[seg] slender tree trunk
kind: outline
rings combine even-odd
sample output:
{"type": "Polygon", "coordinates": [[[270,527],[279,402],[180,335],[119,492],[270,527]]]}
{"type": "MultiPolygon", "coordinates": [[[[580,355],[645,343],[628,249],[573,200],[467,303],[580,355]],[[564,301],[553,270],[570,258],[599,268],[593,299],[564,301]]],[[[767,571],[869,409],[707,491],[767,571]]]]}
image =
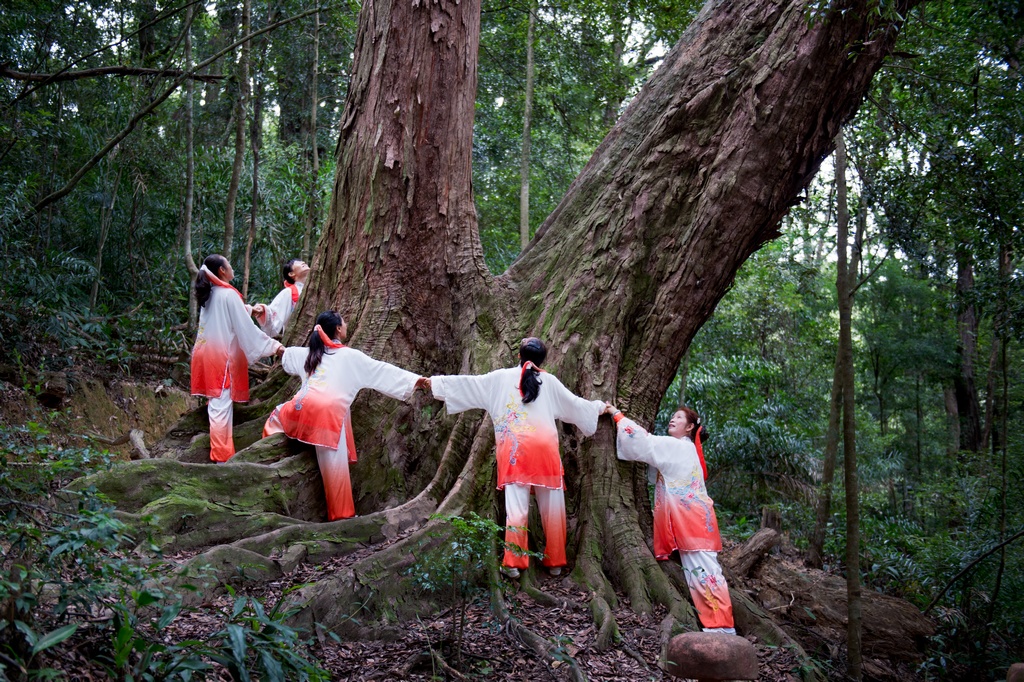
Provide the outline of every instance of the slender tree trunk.
{"type": "Polygon", "coordinates": [[[249,229],[246,246],[244,266],[243,286],[242,290],[243,298],[247,298],[250,280],[251,268],[251,254],[257,231],[258,204],[259,194],[259,164],[262,135],[262,108],[263,86],[262,81],[257,76],[255,91],[252,104],[253,108],[253,117],[250,133],[251,151],[253,160],[252,171],[252,185],[249,229]]]}
{"type": "Polygon", "coordinates": [[[309,127],[311,169],[306,211],[302,250],[301,254],[302,258],[308,260],[310,252],[312,235],[315,225],[319,218],[319,162],[317,128],[317,119],[319,100],[318,91],[319,31],[319,13],[314,14],[312,56],[312,68],[310,89],[311,93],[311,99],[309,127]]]}
{"type": "MultiPolygon", "coordinates": [[[[235,126],[234,142],[235,148],[231,179],[229,185],[226,206],[224,239],[222,255],[230,260],[233,246],[236,204],[241,175],[244,163],[245,147],[245,130],[247,106],[249,95],[249,66],[251,47],[251,39],[242,44],[237,66],[238,92],[233,115],[235,126]]],[[[251,0],[243,0],[241,32],[243,36],[249,35],[251,22],[251,0]]]]}
{"type": "MultiPolygon", "coordinates": [[[[848,340],[840,332],[835,360],[824,456],[821,489],[816,507],[815,527],[809,545],[806,562],[810,566],[820,568],[823,563],[823,547],[828,519],[831,513],[831,504],[840,429],[840,417],[843,408],[845,375],[843,363],[847,350],[845,346],[848,340]]],[[[868,208],[867,195],[868,181],[862,177],[862,184],[865,190],[860,200],[853,252],[849,264],[845,265],[847,271],[845,286],[851,309],[855,290],[858,284],[858,275],[866,229],[868,208]]],[[[835,182],[832,193],[837,196],[837,222],[840,229],[849,230],[849,209],[845,174],[839,172],[839,146],[837,142],[836,156],[837,162],[835,182]]],[[[878,355],[875,360],[875,385],[879,406],[881,431],[885,433],[884,401],[879,380],[881,359],[878,355]]],[[[837,267],[837,295],[841,297],[839,276],[837,267]]],[[[845,146],[842,146],[842,159],[845,169],[846,163],[845,146]]],[[[841,315],[842,311],[842,299],[837,297],[841,315]]],[[[845,258],[845,249],[841,255],[845,258]]],[[[841,140],[841,133],[836,139],[841,140]]]]}
{"type": "Polygon", "coordinates": [[[970,300],[974,293],[974,281],[973,256],[965,245],[957,249],[958,276],[956,286],[958,311],[957,322],[959,336],[958,343],[960,366],[955,383],[959,415],[961,420],[961,447],[965,450],[977,452],[981,445],[981,415],[975,380],[974,366],[977,349],[978,322],[975,304],[970,300]]]}
{"type": "Polygon", "coordinates": [[[945,386],[943,392],[948,431],[947,457],[950,462],[955,461],[956,456],[960,449],[960,421],[956,391],[955,386],[945,386]]]}
{"type": "Polygon", "coordinates": [[[823,548],[828,520],[831,513],[831,505],[835,470],[838,452],[840,417],[842,409],[843,391],[841,364],[843,353],[843,340],[840,336],[835,360],[823,462],[821,486],[816,506],[815,526],[809,544],[806,562],[810,567],[821,568],[823,564],[823,548]]]}
{"type": "MultiPolygon", "coordinates": [[[[94,263],[95,273],[90,293],[89,306],[90,311],[95,309],[98,299],[99,290],[102,274],[103,252],[112,222],[123,167],[119,167],[114,180],[109,205],[104,197],[100,210],[99,231],[97,243],[97,251],[94,263]]],[[[108,168],[111,161],[108,160],[108,168]]]]}
{"type": "Polygon", "coordinates": [[[530,0],[527,39],[526,85],[521,152],[520,179],[520,241],[521,249],[526,249],[530,239],[529,195],[530,175],[530,142],[534,89],[534,35],[536,20],[536,0],[530,0]]]}
{"type": "Polygon", "coordinates": [[[859,552],[859,505],[856,450],[855,395],[852,343],[852,299],[851,274],[857,271],[850,267],[848,252],[849,215],[845,174],[847,165],[845,144],[841,132],[836,137],[836,157],[838,255],[837,260],[837,290],[840,317],[841,367],[843,391],[843,418],[842,422],[846,496],[846,541],[848,627],[847,632],[847,677],[860,682],[862,674],[861,627],[861,594],[859,552]]]}
{"type": "Polygon", "coordinates": [[[920,480],[922,468],[922,445],[923,423],[923,407],[921,397],[921,372],[915,373],[915,417],[916,421],[915,436],[915,449],[914,472],[916,480],[920,480]]]}
{"type": "MultiPolygon", "coordinates": [[[[1004,336],[1001,340],[1001,354],[1002,398],[999,407],[999,413],[1002,435],[1000,453],[1000,483],[999,541],[1004,543],[1006,536],[1008,479],[1007,456],[1007,445],[1008,441],[1007,432],[1009,407],[1008,402],[1008,375],[1007,358],[1008,338],[1004,336]]],[[[1000,549],[1000,557],[985,625],[985,634],[981,651],[983,655],[987,652],[991,629],[994,620],[1006,565],[1006,550],[1005,546],[1000,549]]]]}
{"type": "MultiPolygon", "coordinates": [[[[189,330],[197,328],[198,310],[194,284],[199,271],[192,253],[192,224],[194,200],[194,186],[195,170],[194,149],[193,82],[190,78],[186,81],[185,118],[186,175],[185,190],[184,213],[181,225],[181,233],[179,241],[182,245],[185,264],[190,277],[189,292],[189,330]]],[[[185,37],[185,71],[192,69],[192,54],[191,25],[193,18],[194,7],[190,5],[187,10],[186,20],[188,25],[185,37]]]]}

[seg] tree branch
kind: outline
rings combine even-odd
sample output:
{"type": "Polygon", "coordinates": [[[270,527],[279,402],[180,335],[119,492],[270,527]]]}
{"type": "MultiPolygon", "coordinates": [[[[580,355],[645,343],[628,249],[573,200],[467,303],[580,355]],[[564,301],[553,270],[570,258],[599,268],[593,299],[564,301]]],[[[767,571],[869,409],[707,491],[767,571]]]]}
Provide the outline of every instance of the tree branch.
{"type": "MultiPolygon", "coordinates": [[[[122,44],[146,29],[202,1],[203,0],[191,0],[183,6],[164,10],[151,20],[147,22],[134,31],[123,36],[117,41],[110,43],[76,59],[65,66],[53,76],[58,76],[66,72],[77,64],[107,50],[122,44]]],[[[51,81],[45,81],[28,88],[16,97],[12,104],[19,102],[51,81]]]]}
{"type": "Polygon", "coordinates": [[[37,213],[43,208],[59,200],[71,192],[88,172],[126,137],[131,133],[142,119],[151,113],[172,94],[187,79],[239,46],[255,37],[330,7],[330,5],[314,8],[267,26],[243,37],[197,65],[189,71],[178,76],[172,84],[133,117],[125,127],[108,141],[100,150],[81,167],[63,187],[40,200],[32,209],[30,215],[37,213]]]}
{"type": "Polygon", "coordinates": [[[195,74],[178,70],[157,69],[127,66],[116,66],[100,67],[75,71],[67,71],[55,74],[22,72],[11,69],[5,66],[0,66],[0,76],[14,80],[25,81],[55,83],[110,75],[123,76],[140,76],[181,77],[203,82],[213,82],[224,79],[224,75],[206,74],[195,74]]]}
{"type": "Polygon", "coordinates": [[[1010,544],[1021,537],[1024,537],[1024,529],[1022,529],[1004,541],[992,547],[974,560],[952,578],[924,609],[922,613],[927,614],[957,581],[972,570],[979,563],[997,551],[1010,544]]]}

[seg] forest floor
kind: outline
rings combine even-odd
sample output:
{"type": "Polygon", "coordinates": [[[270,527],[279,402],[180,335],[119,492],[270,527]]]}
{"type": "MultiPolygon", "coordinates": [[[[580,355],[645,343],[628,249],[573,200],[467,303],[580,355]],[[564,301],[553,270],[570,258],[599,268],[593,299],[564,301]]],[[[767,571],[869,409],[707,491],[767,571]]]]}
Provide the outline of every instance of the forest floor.
{"type": "MultiPolygon", "coordinates": [[[[455,643],[453,623],[463,616],[456,607],[422,614],[414,621],[374,631],[374,638],[338,641],[322,632],[315,633],[308,652],[337,680],[428,680],[445,679],[570,680],[569,665],[557,660],[550,664],[540,659],[492,615],[487,591],[482,591],[466,605],[461,646],[455,643]]],[[[518,582],[503,578],[502,590],[510,614],[534,632],[559,644],[590,680],[676,680],[658,667],[665,640],[661,626],[667,614],[661,610],[644,616],[633,612],[622,594],[614,611],[621,637],[608,650],[598,651],[593,617],[586,606],[591,597],[568,576],[555,578],[540,569],[532,576],[536,587],[563,604],[557,608],[540,603],[519,588],[518,582]]],[[[184,412],[194,406],[191,397],[166,382],[140,383],[107,379],[76,379],[77,388],[68,396],[55,422],[63,432],[54,437],[73,440],[74,434],[92,433],[113,438],[131,428],[144,428],[150,445],[184,412]]],[[[240,588],[235,594],[258,597],[269,610],[295,588],[329,576],[381,548],[379,544],[317,564],[303,564],[282,579],[240,588]]],[[[235,596],[222,593],[176,619],[162,634],[168,643],[204,639],[224,626],[224,613],[230,612],[235,596]]],[[[748,636],[758,652],[761,680],[793,682],[800,679],[800,659],[790,650],[761,643],[748,636]]],[[[39,408],[24,389],[0,380],[0,423],[20,424],[40,415],[39,408]]],[[[91,659],[84,649],[71,651],[49,664],[63,670],[67,680],[107,680],[103,668],[91,659]]],[[[825,672],[839,674],[844,665],[836,654],[846,647],[839,637],[817,636],[808,652],[825,667],[825,672]]],[[[866,679],[914,681],[920,679],[912,663],[885,663],[876,676],[869,673],[866,679]]],[[[771,562],[804,575],[791,546],[775,550],[771,562]]],[[[755,578],[733,586],[753,595],[760,589],[755,578]]],[[[164,557],[174,562],[184,562],[197,552],[164,557]]],[[[798,629],[775,612],[779,622],[796,636],[798,629]]],[[[129,459],[130,444],[119,447],[119,458],[129,459]]],[[[726,539],[726,551],[737,544],[726,539]]],[[[798,636],[806,648],[812,642],[798,636]]]]}

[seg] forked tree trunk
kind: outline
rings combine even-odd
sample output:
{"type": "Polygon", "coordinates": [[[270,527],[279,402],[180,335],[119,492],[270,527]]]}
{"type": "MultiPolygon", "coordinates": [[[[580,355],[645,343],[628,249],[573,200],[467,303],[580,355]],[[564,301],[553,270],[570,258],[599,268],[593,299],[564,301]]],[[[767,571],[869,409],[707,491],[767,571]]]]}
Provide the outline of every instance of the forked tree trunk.
{"type": "MultiPolygon", "coordinates": [[[[422,373],[483,372],[513,363],[517,340],[530,333],[550,343],[549,369],[583,396],[609,399],[649,424],[688,344],[750,254],[777,233],[777,224],[830,151],[840,124],[854,111],[894,36],[859,5],[808,26],[806,5],[796,2],[709,3],[622,116],[525,251],[506,273],[492,278],[483,264],[469,184],[479,4],[474,2],[398,3],[369,2],[362,8],[352,80],[338,147],[338,172],[328,222],[313,262],[314,272],[291,332],[293,342],[309,331],[316,312],[333,307],[349,317],[353,345],[422,373]]],[[[579,574],[599,596],[614,602],[613,582],[641,612],[657,601],[673,604],[679,593],[657,566],[638,523],[633,482],[644,473],[615,460],[612,429],[606,425],[593,440],[580,440],[570,429],[563,439],[573,555],[579,574]]],[[[414,450],[405,437],[383,445],[364,438],[360,459],[403,472],[436,471],[442,450],[414,450]]],[[[452,426],[405,408],[371,401],[355,409],[357,434],[381,422],[444,433],[452,426]]],[[[472,499],[490,500],[492,459],[470,457],[488,469],[463,475],[483,488],[472,499]]],[[[363,502],[377,507],[389,498],[368,473],[361,481],[363,502]]],[[[339,586],[321,585],[306,596],[336,598],[339,586]]],[[[491,439],[487,423],[473,440],[449,443],[449,449],[491,439]]],[[[362,590],[383,587],[364,581],[349,586],[362,590]]]]}
{"type": "MultiPolygon", "coordinates": [[[[423,374],[485,371],[513,364],[519,338],[533,333],[550,343],[548,368],[581,396],[609,399],[649,425],[689,343],[750,253],[777,235],[778,223],[831,149],[840,125],[854,112],[897,31],[860,2],[840,3],[827,17],[808,23],[809,1],[709,2],[625,112],[519,259],[502,276],[491,276],[484,263],[470,188],[480,0],[366,0],[361,9],[352,75],[337,151],[337,174],[327,222],[313,260],[313,272],[285,340],[300,343],[320,310],[338,309],[349,321],[351,346],[423,374]]],[[[430,512],[494,514],[493,429],[477,411],[451,418],[422,396],[410,406],[376,398],[360,399],[353,411],[359,462],[354,469],[357,512],[375,517],[428,519],[430,512]]],[[[563,430],[572,574],[595,593],[594,614],[605,613],[619,589],[641,613],[663,602],[679,621],[695,622],[685,599],[681,568],[655,562],[639,519],[646,502],[646,478],[641,468],[616,461],[612,425],[604,422],[594,438],[582,440],[571,427],[563,430]]],[[[306,605],[299,616],[332,627],[348,621],[352,603],[401,611],[409,605],[396,595],[403,569],[431,539],[422,529],[294,596],[306,605]]],[[[236,412],[236,424],[263,416],[288,391],[273,377],[262,404],[236,412]]],[[[614,635],[614,619],[599,632],[599,643],[614,635]]],[[[750,600],[739,592],[734,597],[742,616],[750,600]]]]}

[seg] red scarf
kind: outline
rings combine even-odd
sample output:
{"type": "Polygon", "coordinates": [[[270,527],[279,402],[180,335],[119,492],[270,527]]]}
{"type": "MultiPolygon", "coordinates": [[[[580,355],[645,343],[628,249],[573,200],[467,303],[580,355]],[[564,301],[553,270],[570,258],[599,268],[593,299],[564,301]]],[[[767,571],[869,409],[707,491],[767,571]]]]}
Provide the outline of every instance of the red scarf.
{"type": "Polygon", "coordinates": [[[343,348],[344,344],[329,338],[320,325],[315,325],[314,330],[319,336],[321,340],[327,348],[336,349],[343,348]]]}
{"type": "Polygon", "coordinates": [[[290,289],[291,295],[292,305],[296,304],[299,298],[300,293],[296,284],[289,283],[286,279],[283,283],[286,288],[290,289]]]}
{"type": "Polygon", "coordinates": [[[236,293],[244,303],[244,298],[238,290],[231,285],[225,282],[212,273],[204,264],[200,269],[200,270],[206,274],[211,283],[217,286],[230,289],[236,293]]]}
{"type": "Polygon", "coordinates": [[[701,426],[698,424],[696,427],[696,432],[694,436],[694,442],[702,469],[703,474],[706,484],[707,478],[707,468],[702,447],[700,435],[701,426]]]}

